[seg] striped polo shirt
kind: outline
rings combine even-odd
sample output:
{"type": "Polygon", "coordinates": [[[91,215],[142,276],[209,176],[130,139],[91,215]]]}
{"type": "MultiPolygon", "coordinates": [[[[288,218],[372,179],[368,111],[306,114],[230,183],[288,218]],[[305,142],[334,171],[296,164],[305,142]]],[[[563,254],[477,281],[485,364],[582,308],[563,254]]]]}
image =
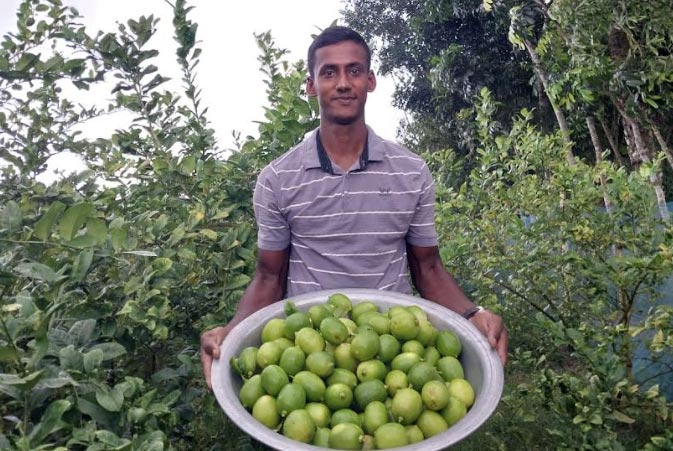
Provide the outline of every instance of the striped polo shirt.
{"type": "Polygon", "coordinates": [[[322,164],[318,149],[317,130],[309,133],[303,141],[264,168],[258,178],[253,199],[258,231],[258,248],[266,250],[282,250],[289,247],[288,297],[323,289],[370,288],[412,293],[408,275],[406,244],[425,247],[438,245],[434,222],[435,188],[429,169],[421,158],[404,147],[381,138],[368,128],[366,159],[360,158],[347,172],[331,162],[325,169],[325,153],[322,164]]]}

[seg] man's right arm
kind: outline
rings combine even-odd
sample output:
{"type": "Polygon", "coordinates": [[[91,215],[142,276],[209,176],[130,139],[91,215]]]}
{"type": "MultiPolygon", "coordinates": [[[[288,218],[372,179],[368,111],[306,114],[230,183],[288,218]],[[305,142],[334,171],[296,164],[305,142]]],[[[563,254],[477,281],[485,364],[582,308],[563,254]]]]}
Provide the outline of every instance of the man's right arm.
{"type": "Polygon", "coordinates": [[[255,275],[240,300],[235,315],[225,326],[212,329],[202,334],[200,351],[204,374],[208,387],[212,389],[211,378],[212,361],[219,358],[220,346],[225,337],[235,325],[256,311],[284,297],[286,289],[289,252],[289,248],[279,251],[259,250],[255,275]]]}

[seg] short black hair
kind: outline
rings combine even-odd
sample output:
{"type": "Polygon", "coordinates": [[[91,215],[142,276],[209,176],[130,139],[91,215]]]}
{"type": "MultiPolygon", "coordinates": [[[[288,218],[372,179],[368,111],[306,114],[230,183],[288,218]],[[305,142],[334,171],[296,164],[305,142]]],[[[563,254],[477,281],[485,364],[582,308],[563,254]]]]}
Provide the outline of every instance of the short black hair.
{"type": "Polygon", "coordinates": [[[313,77],[314,73],[315,55],[316,51],[320,48],[346,41],[352,41],[362,46],[366,53],[367,70],[371,65],[371,52],[370,48],[362,36],[357,32],[350,28],[342,26],[330,26],[322,31],[314,40],[310,46],[308,52],[308,68],[310,76],[313,77]]]}

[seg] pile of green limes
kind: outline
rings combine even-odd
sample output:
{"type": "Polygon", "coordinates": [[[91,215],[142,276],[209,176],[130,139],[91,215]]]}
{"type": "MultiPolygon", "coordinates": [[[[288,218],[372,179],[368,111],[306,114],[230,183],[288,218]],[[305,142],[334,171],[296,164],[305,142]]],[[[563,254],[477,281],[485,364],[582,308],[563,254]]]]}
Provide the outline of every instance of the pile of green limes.
{"type": "Polygon", "coordinates": [[[333,294],[325,303],[314,305],[306,312],[298,311],[291,301],[285,304],[285,318],[273,318],[263,326],[260,347],[248,347],[229,362],[244,380],[239,396],[240,401],[258,421],[292,439],[322,447],[356,450],[393,448],[421,441],[447,429],[463,417],[474,401],[474,390],[464,376],[462,365],[457,358],[461,351],[461,343],[454,333],[448,330],[438,330],[430,323],[425,312],[417,306],[395,306],[382,313],[374,302],[366,301],[353,305],[348,297],[342,294],[333,294]]]}

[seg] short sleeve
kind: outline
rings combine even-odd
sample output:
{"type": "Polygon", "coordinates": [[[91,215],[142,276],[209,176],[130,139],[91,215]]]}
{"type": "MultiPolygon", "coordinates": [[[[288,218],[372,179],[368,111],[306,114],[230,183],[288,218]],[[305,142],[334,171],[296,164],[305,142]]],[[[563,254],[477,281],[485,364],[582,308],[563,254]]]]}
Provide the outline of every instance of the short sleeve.
{"type": "Polygon", "coordinates": [[[435,225],[434,215],[435,201],[435,186],[430,171],[424,162],[421,169],[420,186],[420,196],[406,236],[406,240],[409,244],[415,246],[428,247],[437,246],[438,240],[435,225]]]}
{"type": "Polygon", "coordinates": [[[260,249],[276,251],[286,249],[290,244],[290,231],[289,226],[282,212],[282,208],[278,201],[280,189],[278,177],[270,165],[262,170],[257,180],[253,197],[253,204],[258,230],[258,246],[260,249]]]}

